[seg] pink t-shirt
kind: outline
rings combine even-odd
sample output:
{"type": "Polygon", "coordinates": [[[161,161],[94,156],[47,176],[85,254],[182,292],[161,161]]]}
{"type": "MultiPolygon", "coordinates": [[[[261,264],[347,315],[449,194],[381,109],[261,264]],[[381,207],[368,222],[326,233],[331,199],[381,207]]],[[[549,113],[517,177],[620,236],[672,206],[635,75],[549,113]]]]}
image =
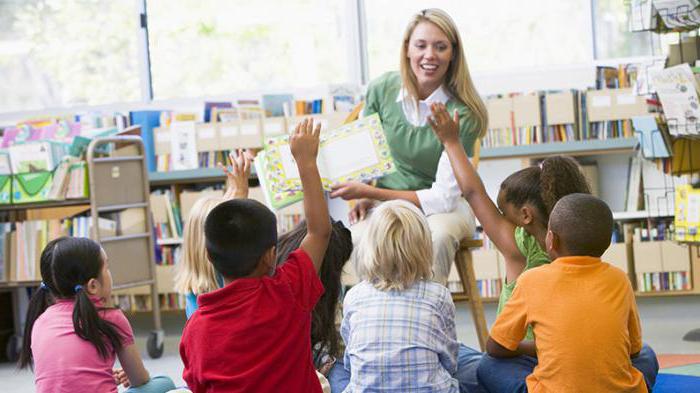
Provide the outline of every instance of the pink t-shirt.
{"type": "MultiPolygon", "coordinates": [[[[108,343],[109,354],[107,358],[101,357],[93,344],[77,336],[74,330],[72,318],[74,304],[73,300],[61,300],[49,307],[36,321],[32,331],[32,350],[37,393],[88,392],[117,392],[117,386],[112,375],[112,370],[115,363],[116,354],[108,343]]],[[[121,310],[111,309],[98,312],[102,318],[113,323],[122,337],[122,343],[125,347],[134,343],[132,328],[121,310]]]]}

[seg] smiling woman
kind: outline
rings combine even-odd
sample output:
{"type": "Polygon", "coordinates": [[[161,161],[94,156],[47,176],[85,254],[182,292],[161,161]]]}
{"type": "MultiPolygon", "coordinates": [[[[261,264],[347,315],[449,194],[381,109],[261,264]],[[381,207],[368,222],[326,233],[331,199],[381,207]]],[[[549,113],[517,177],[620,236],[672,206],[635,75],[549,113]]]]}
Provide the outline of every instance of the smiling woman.
{"type": "Polygon", "coordinates": [[[448,159],[431,129],[430,120],[430,105],[436,103],[445,104],[451,114],[459,113],[460,140],[470,155],[475,141],[487,127],[486,109],[474,87],[468,69],[460,36],[450,16],[440,9],[426,9],[413,16],[405,31],[401,51],[400,72],[388,72],[370,83],[364,114],[379,114],[397,168],[396,172],[381,178],[375,186],[359,183],[344,183],[334,188],[331,196],[359,200],[351,214],[353,241],[357,242],[364,228],[363,220],[370,209],[379,201],[398,199],[407,200],[420,208],[427,217],[432,234],[434,254],[433,280],[445,284],[459,241],[474,231],[473,213],[462,198],[448,159]]]}

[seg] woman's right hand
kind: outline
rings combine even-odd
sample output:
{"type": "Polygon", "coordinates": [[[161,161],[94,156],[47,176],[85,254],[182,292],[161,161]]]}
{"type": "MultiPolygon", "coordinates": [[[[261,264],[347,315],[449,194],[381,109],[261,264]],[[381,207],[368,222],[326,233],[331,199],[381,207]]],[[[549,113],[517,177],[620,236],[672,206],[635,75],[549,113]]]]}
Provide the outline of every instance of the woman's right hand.
{"type": "Polygon", "coordinates": [[[351,210],[349,214],[349,219],[351,224],[354,224],[365,219],[367,212],[371,209],[376,205],[376,201],[369,199],[359,199],[351,210]]]}

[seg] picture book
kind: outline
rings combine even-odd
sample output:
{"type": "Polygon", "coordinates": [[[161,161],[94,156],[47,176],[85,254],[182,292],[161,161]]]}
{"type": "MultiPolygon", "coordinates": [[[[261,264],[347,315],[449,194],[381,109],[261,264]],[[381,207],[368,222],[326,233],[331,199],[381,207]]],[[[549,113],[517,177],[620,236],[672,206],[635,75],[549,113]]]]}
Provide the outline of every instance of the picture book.
{"type": "Polygon", "coordinates": [[[689,65],[684,63],[673,67],[667,68],[653,75],[652,82],[659,96],[668,125],[670,134],[674,136],[693,135],[700,135],[700,103],[698,97],[694,75],[689,65]]]}
{"type": "MultiPolygon", "coordinates": [[[[333,184],[351,181],[367,181],[378,178],[395,171],[395,166],[378,115],[374,114],[321,134],[318,158],[317,162],[324,190],[329,190],[333,184]]],[[[255,162],[255,167],[268,205],[274,209],[278,209],[303,199],[301,180],[290,148],[288,135],[278,136],[265,140],[265,150],[257,155],[255,162]]]]}

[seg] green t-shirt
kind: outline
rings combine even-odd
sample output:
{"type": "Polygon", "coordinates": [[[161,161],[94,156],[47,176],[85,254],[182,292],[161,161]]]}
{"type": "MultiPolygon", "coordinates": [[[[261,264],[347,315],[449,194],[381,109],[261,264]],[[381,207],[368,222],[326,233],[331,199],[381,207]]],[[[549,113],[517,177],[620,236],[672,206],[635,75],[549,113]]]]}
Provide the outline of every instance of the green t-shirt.
{"type": "MultiPolygon", "coordinates": [[[[401,102],[397,102],[397,98],[402,86],[401,78],[399,72],[388,72],[371,82],[368,89],[364,114],[369,115],[378,112],[392,156],[395,162],[397,171],[378,180],[378,187],[397,190],[417,190],[430,188],[434,181],[440,156],[443,150],[443,146],[437,138],[429,125],[419,126],[414,126],[407,120],[403,111],[401,102]]],[[[473,148],[478,132],[475,119],[468,107],[452,97],[446,104],[447,111],[452,114],[456,108],[460,117],[460,138],[468,156],[472,155],[473,148]]]]}
{"type": "MultiPolygon", "coordinates": [[[[540,246],[535,237],[530,234],[521,227],[516,227],[514,234],[517,247],[526,258],[526,265],[524,271],[546,264],[550,263],[550,259],[548,255],[540,246]]],[[[511,297],[517,283],[517,279],[509,283],[505,277],[499,300],[497,311],[497,315],[499,315],[506,303],[511,297]]],[[[525,339],[530,340],[534,339],[533,330],[529,325],[525,339]]]]}

